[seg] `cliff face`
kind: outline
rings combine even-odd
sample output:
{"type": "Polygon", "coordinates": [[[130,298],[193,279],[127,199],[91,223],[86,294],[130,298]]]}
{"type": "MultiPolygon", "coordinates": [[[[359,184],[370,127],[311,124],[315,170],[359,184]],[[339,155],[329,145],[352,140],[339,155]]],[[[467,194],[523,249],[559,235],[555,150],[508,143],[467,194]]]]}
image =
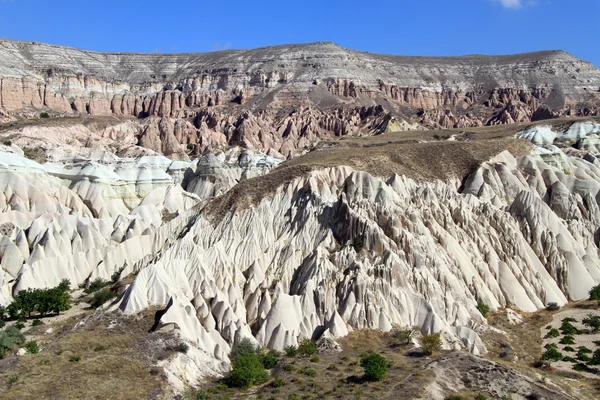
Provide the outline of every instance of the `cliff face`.
{"type": "Polygon", "coordinates": [[[464,127],[529,121],[563,115],[597,115],[600,101],[600,71],[591,64],[560,51],[550,51],[508,56],[414,57],[379,55],[349,50],[332,43],[276,46],[252,50],[241,50],[194,54],[171,54],[98,53],[38,43],[0,40],[0,119],[38,116],[41,109],[57,115],[124,115],[138,118],[157,117],[164,120],[141,128],[139,144],[163,153],[163,137],[182,145],[223,147],[237,145],[264,150],[272,149],[284,154],[293,153],[325,138],[354,133],[376,133],[393,115],[399,129],[464,127]]]}

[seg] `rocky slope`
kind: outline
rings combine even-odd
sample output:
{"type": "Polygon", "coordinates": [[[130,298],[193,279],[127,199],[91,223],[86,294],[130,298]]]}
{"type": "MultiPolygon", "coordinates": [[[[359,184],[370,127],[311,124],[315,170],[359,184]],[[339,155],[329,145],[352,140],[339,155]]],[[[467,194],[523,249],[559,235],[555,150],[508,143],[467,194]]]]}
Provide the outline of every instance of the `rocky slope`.
{"type": "Polygon", "coordinates": [[[501,139],[496,128],[471,130],[469,135],[449,135],[447,140],[429,140],[417,144],[404,133],[325,143],[309,153],[276,167],[281,160],[239,149],[206,153],[194,163],[172,162],[158,155],[125,161],[106,157],[93,160],[62,159],[62,164],[38,164],[21,156],[15,144],[0,153],[1,258],[0,302],[7,303],[15,291],[30,287],[49,287],[68,277],[74,288],[96,278],[134,275],[133,281],[108,309],[134,315],[152,306],[166,307],[157,326],[176,330],[192,347],[183,365],[167,366],[173,383],[181,388],[206,375],[224,373],[229,367],[228,352],[235,341],[246,336],[269,348],[281,349],[303,338],[340,337],[357,328],[388,329],[417,326],[424,333],[442,331],[445,346],[483,354],[487,348],[478,336],[489,328],[476,306],[480,300],[494,309],[509,307],[530,313],[553,301],[560,305],[585,298],[591,286],[600,281],[598,245],[600,170],[596,155],[600,148],[598,122],[562,122],[556,126],[537,126],[503,131],[501,139]],[[125,200],[123,193],[136,193],[136,199],[125,200]]]}
{"type": "Polygon", "coordinates": [[[508,56],[415,57],[380,55],[350,50],[329,42],[194,54],[170,54],[99,53],[32,42],[0,40],[0,118],[7,120],[35,117],[44,110],[53,115],[120,115],[152,119],[138,127],[140,145],[166,155],[181,154],[186,146],[198,147],[200,153],[206,146],[219,147],[237,145],[264,151],[273,150],[285,155],[297,153],[323,139],[350,134],[368,134],[421,128],[456,128],[527,121],[550,118],[560,115],[597,115],[600,95],[600,71],[592,65],[561,51],[550,51],[508,56]]]}

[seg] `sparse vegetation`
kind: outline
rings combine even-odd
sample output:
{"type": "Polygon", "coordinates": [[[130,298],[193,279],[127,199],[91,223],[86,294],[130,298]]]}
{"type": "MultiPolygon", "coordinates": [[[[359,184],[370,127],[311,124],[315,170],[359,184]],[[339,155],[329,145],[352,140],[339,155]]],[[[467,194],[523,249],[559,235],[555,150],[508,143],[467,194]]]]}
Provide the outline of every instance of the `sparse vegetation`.
{"type": "Polygon", "coordinates": [[[32,340],[33,341],[30,341],[25,344],[25,348],[29,353],[33,354],[37,354],[39,351],[39,346],[37,342],[32,340]]]}
{"type": "Polygon", "coordinates": [[[79,362],[81,359],[82,358],[78,355],[74,355],[69,358],[70,363],[71,362],[79,362]]]}
{"type": "Polygon", "coordinates": [[[600,300],[600,285],[596,285],[591,289],[589,293],[590,297],[590,300],[600,300]]]}
{"type": "Polygon", "coordinates": [[[280,358],[280,354],[278,351],[274,350],[269,350],[266,354],[262,355],[261,361],[265,369],[272,369],[276,367],[278,363],[280,358]]]}
{"type": "Polygon", "coordinates": [[[8,351],[16,349],[25,343],[25,338],[18,328],[14,326],[10,326],[1,331],[0,332],[0,358],[5,358],[8,352],[8,351]]]}
{"type": "Polygon", "coordinates": [[[551,328],[548,332],[544,337],[546,339],[551,338],[555,338],[560,336],[560,332],[556,329],[555,328],[551,328]]]}
{"type": "Polygon", "coordinates": [[[360,364],[364,371],[364,375],[366,380],[371,381],[381,381],[387,377],[387,360],[379,354],[373,353],[362,358],[360,364]]]}
{"type": "Polygon", "coordinates": [[[599,333],[600,331],[600,316],[596,315],[591,315],[591,314],[582,320],[582,324],[588,327],[592,330],[593,333],[599,333]]]}
{"type": "Polygon", "coordinates": [[[295,346],[286,346],[285,348],[284,346],[284,351],[287,357],[295,357],[298,353],[298,348],[295,346]]]}
{"type": "Polygon", "coordinates": [[[488,315],[490,310],[490,307],[484,303],[480,301],[477,305],[477,308],[481,314],[484,318],[487,318],[488,315]]]}
{"type": "Polygon", "coordinates": [[[316,363],[320,362],[320,357],[317,355],[313,355],[310,359],[311,362],[316,363]]]}
{"type": "Polygon", "coordinates": [[[258,356],[254,353],[245,353],[237,356],[232,362],[232,369],[228,381],[231,387],[246,388],[256,383],[260,383],[266,381],[268,376],[262,363],[258,356]]]}
{"type": "Polygon", "coordinates": [[[36,327],[34,326],[39,326],[44,325],[43,321],[39,320],[40,319],[36,319],[32,321],[31,326],[36,327]]]}
{"type": "Polygon", "coordinates": [[[177,346],[176,348],[177,352],[179,352],[185,354],[187,353],[189,349],[189,345],[188,344],[184,342],[180,342],[177,346]]]}
{"type": "Polygon", "coordinates": [[[97,278],[91,282],[85,291],[85,293],[93,293],[111,284],[111,282],[106,281],[100,278],[97,278]]]}
{"type": "Polygon", "coordinates": [[[559,342],[559,344],[568,345],[575,344],[575,341],[573,336],[571,335],[565,335],[559,342]]]}
{"type": "Polygon", "coordinates": [[[103,287],[103,288],[95,292],[94,293],[90,302],[90,306],[93,308],[97,308],[101,306],[109,300],[115,297],[116,296],[111,290],[109,287],[103,287]]]}
{"type": "Polygon", "coordinates": [[[541,358],[542,361],[555,361],[555,362],[559,361],[563,359],[563,355],[558,351],[558,347],[554,344],[549,344],[545,346],[546,350],[542,355],[541,358]]]}
{"type": "Polygon", "coordinates": [[[433,352],[437,351],[441,348],[442,344],[440,333],[427,334],[422,336],[421,341],[421,346],[424,352],[429,355],[433,354],[433,352]]]}
{"type": "Polygon", "coordinates": [[[317,351],[316,343],[311,340],[307,338],[304,338],[300,343],[298,347],[298,354],[299,354],[306,357],[310,356],[316,353],[317,351]]]}
{"type": "Polygon", "coordinates": [[[363,235],[359,235],[354,238],[351,244],[356,253],[360,253],[364,247],[364,240],[362,236],[363,235]]]}

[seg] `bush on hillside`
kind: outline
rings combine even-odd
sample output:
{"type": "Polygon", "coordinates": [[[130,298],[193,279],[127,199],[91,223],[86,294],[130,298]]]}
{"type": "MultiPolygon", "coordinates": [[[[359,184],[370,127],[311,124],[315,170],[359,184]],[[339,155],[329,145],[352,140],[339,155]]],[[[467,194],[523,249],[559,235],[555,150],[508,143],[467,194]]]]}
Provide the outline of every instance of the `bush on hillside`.
{"type": "Polygon", "coordinates": [[[263,382],[267,380],[268,376],[264,367],[258,355],[254,353],[244,353],[238,355],[236,359],[232,361],[232,370],[228,381],[230,386],[240,388],[246,388],[254,384],[263,382]]]}
{"type": "Polygon", "coordinates": [[[364,371],[364,376],[366,380],[371,381],[381,381],[387,377],[387,360],[379,354],[373,353],[362,358],[360,364],[364,371]]]}
{"type": "Polygon", "coordinates": [[[25,338],[23,334],[14,326],[10,326],[0,332],[0,358],[4,358],[8,350],[13,350],[21,346],[25,343],[25,338]]]}
{"type": "Polygon", "coordinates": [[[316,343],[308,338],[304,338],[300,343],[298,347],[298,352],[301,356],[305,356],[307,357],[312,355],[316,353],[317,351],[316,343]]]}
{"type": "Polygon", "coordinates": [[[582,320],[583,324],[591,329],[593,333],[597,333],[600,332],[600,316],[596,315],[591,315],[591,314],[582,320]]]}
{"type": "Polygon", "coordinates": [[[490,310],[490,307],[484,303],[480,301],[477,305],[477,308],[485,319],[488,315],[490,310]]]}
{"type": "Polygon", "coordinates": [[[288,346],[284,347],[284,351],[287,357],[295,357],[298,353],[298,349],[297,347],[292,345],[293,346],[288,346]]]}
{"type": "Polygon", "coordinates": [[[87,293],[93,293],[105,287],[110,285],[110,282],[104,280],[100,278],[97,278],[91,282],[88,287],[85,291],[87,293]]]}
{"type": "Polygon", "coordinates": [[[95,292],[90,302],[90,306],[93,308],[97,308],[101,306],[109,300],[115,297],[116,295],[111,291],[109,287],[103,287],[103,288],[95,292]]]}
{"type": "Polygon", "coordinates": [[[589,293],[590,297],[590,300],[600,300],[600,285],[596,285],[591,289],[589,293]]]}
{"type": "Polygon", "coordinates": [[[423,351],[427,354],[431,355],[434,351],[438,351],[442,345],[441,336],[439,332],[437,333],[427,335],[423,335],[420,341],[423,351]]]}

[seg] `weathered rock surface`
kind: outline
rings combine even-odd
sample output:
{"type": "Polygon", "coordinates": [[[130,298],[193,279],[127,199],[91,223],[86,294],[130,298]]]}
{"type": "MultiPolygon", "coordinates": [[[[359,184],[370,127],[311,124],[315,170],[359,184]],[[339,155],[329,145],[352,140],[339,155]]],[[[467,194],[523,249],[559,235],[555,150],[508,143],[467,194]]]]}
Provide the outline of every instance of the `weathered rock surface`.
{"type": "Polygon", "coordinates": [[[554,117],[560,115],[597,115],[600,98],[600,71],[591,64],[558,50],[507,56],[415,57],[380,55],[349,50],[328,42],[267,47],[253,50],[231,50],[211,53],[166,55],[122,53],[99,53],[32,42],[0,41],[0,119],[38,116],[41,109],[56,115],[116,115],[140,118],[161,117],[145,124],[139,145],[167,155],[182,153],[181,146],[198,146],[200,151],[207,146],[224,148],[228,145],[238,145],[262,151],[274,150],[287,156],[289,152],[297,153],[319,140],[341,135],[378,133],[387,129],[452,128],[520,122],[554,117]],[[398,123],[385,126],[392,116],[398,123]]]}

